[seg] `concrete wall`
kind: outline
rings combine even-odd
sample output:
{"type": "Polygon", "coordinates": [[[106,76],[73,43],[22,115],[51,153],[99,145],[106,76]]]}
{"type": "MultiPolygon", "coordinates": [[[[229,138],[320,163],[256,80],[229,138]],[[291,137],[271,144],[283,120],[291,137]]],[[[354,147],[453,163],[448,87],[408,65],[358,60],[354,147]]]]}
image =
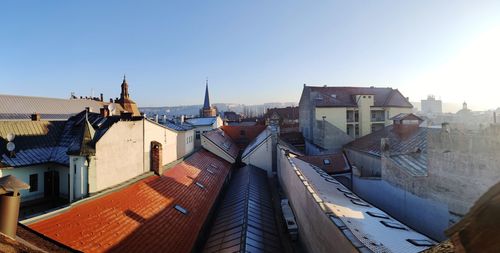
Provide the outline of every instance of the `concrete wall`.
{"type": "Polygon", "coordinates": [[[306,181],[302,181],[297,172],[291,164],[283,150],[278,148],[277,152],[278,156],[278,175],[280,184],[284,192],[288,199],[294,213],[297,222],[299,234],[298,238],[306,248],[308,252],[316,252],[320,253],[325,252],[358,252],[346,238],[333,222],[329,218],[312,195],[305,185],[306,181]]]}
{"type": "Polygon", "coordinates": [[[68,183],[67,179],[68,171],[68,167],[56,164],[42,164],[30,166],[7,169],[0,169],[0,177],[11,175],[28,184],[30,183],[30,175],[34,174],[38,174],[38,191],[31,192],[28,190],[20,190],[21,198],[21,202],[28,201],[38,199],[44,197],[44,173],[48,171],[58,171],[59,175],[59,186],[60,196],[64,198],[68,197],[68,183]]]}
{"type": "Polygon", "coordinates": [[[316,110],[315,114],[315,121],[320,122],[324,119],[321,117],[326,116],[325,121],[336,127],[344,132],[346,132],[346,126],[347,122],[346,115],[346,108],[344,107],[319,107],[314,109],[316,110]]]}
{"type": "Polygon", "coordinates": [[[162,145],[162,165],[164,165],[174,161],[177,159],[177,132],[169,129],[161,125],[145,120],[144,125],[145,129],[144,130],[144,172],[149,171],[151,164],[151,142],[156,141],[162,145]]]}
{"type": "Polygon", "coordinates": [[[347,157],[351,164],[357,168],[360,173],[360,177],[381,177],[381,158],[373,155],[358,151],[351,149],[345,149],[347,157]]]}
{"type": "Polygon", "coordinates": [[[309,89],[304,88],[299,102],[299,131],[302,132],[303,136],[307,139],[312,140],[313,138],[313,127],[314,121],[315,115],[314,117],[315,110],[313,110],[310,99],[310,94],[309,89]]]}
{"type": "Polygon", "coordinates": [[[361,137],[371,133],[371,108],[374,104],[374,96],[372,95],[358,95],[357,94],[356,99],[358,105],[359,121],[359,137],[361,137]]]}
{"type": "Polygon", "coordinates": [[[95,174],[89,177],[90,188],[88,192],[93,193],[107,188],[123,182],[143,173],[150,168],[144,166],[144,154],[143,121],[119,121],[111,126],[107,133],[96,143],[95,168],[95,174]]]}
{"type": "Polygon", "coordinates": [[[70,168],[69,172],[70,178],[70,193],[69,198],[70,202],[83,198],[88,194],[89,187],[88,182],[89,184],[88,178],[89,180],[88,166],[86,164],[86,157],[76,156],[69,156],[70,164],[70,168]]]}
{"type": "Polygon", "coordinates": [[[451,218],[446,204],[441,203],[437,201],[420,197],[409,192],[406,189],[395,186],[383,180],[377,179],[372,179],[360,178],[357,176],[353,176],[353,191],[358,195],[373,205],[386,212],[395,218],[419,232],[439,241],[447,239],[443,232],[450,225],[449,220],[451,218]]]}
{"type": "Polygon", "coordinates": [[[266,170],[268,177],[272,177],[272,148],[273,150],[272,143],[272,138],[270,137],[260,145],[248,155],[241,160],[246,164],[250,164],[254,166],[258,167],[264,170],[266,170]]]}
{"type": "Polygon", "coordinates": [[[182,131],[177,133],[177,159],[179,159],[193,152],[194,150],[195,133],[193,129],[188,131],[182,131]]]}

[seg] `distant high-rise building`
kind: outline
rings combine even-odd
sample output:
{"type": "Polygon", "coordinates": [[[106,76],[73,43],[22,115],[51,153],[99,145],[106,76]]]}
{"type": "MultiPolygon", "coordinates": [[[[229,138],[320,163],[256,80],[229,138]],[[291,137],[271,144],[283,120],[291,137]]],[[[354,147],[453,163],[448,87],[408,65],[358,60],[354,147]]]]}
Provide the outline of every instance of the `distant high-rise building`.
{"type": "Polygon", "coordinates": [[[442,112],[442,101],[440,100],[436,100],[434,96],[433,95],[429,95],[426,100],[421,100],[421,109],[422,113],[427,114],[441,114],[442,112]]]}
{"type": "Polygon", "coordinates": [[[217,110],[216,108],[211,106],[210,103],[209,96],[208,83],[208,79],[206,82],[206,88],[204,101],[203,108],[201,108],[200,113],[200,117],[215,117],[217,114],[217,110]]]}

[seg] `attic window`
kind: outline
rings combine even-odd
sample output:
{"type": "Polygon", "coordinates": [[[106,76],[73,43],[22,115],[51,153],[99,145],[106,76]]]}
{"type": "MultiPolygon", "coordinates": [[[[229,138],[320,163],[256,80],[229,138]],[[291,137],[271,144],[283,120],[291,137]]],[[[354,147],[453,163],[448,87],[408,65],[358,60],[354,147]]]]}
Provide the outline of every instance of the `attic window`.
{"type": "Polygon", "coordinates": [[[323,159],[323,164],[326,165],[330,165],[331,163],[332,162],[328,159],[323,159]]]}
{"type": "Polygon", "coordinates": [[[386,221],[380,221],[381,223],[387,227],[403,230],[407,230],[408,229],[404,226],[398,223],[386,221]]]}
{"type": "Polygon", "coordinates": [[[355,200],[359,200],[357,201],[361,200],[356,196],[350,193],[344,193],[344,195],[348,198],[355,200]]]}
{"type": "Polygon", "coordinates": [[[350,191],[345,189],[339,188],[336,189],[339,191],[345,193],[352,193],[350,191]]]}
{"type": "Polygon", "coordinates": [[[407,239],[407,241],[416,246],[434,246],[435,244],[435,243],[429,240],[425,239],[407,239]]]}
{"type": "Polygon", "coordinates": [[[181,213],[185,215],[189,214],[188,213],[188,210],[179,205],[175,205],[174,208],[181,213]]]}
{"type": "Polygon", "coordinates": [[[370,205],[360,200],[351,199],[351,202],[356,205],[367,207],[370,207],[370,205]]]}
{"type": "Polygon", "coordinates": [[[373,212],[367,211],[369,212],[365,212],[369,215],[373,217],[386,219],[390,219],[390,217],[385,214],[381,213],[373,212]]]}
{"type": "Polygon", "coordinates": [[[214,174],[214,171],[210,170],[212,169],[207,169],[207,170],[210,174],[214,174]]]}
{"type": "Polygon", "coordinates": [[[195,185],[202,189],[206,188],[205,187],[204,185],[199,182],[194,183],[197,184],[195,185]]]}

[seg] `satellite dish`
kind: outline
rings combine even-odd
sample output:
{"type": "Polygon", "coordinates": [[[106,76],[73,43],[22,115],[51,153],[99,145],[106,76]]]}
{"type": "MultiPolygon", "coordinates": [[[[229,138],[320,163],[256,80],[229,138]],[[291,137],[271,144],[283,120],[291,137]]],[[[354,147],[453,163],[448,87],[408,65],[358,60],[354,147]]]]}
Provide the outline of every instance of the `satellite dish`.
{"type": "Polygon", "coordinates": [[[110,112],[114,113],[116,109],[116,105],[113,103],[111,103],[108,107],[108,108],[110,111],[110,112]]]}
{"type": "Polygon", "coordinates": [[[15,150],[15,144],[12,142],[8,142],[7,145],[7,150],[11,152],[15,150]]]}
{"type": "Polygon", "coordinates": [[[8,142],[12,142],[14,140],[15,136],[15,134],[14,133],[10,133],[8,134],[7,135],[7,140],[8,142]]]}

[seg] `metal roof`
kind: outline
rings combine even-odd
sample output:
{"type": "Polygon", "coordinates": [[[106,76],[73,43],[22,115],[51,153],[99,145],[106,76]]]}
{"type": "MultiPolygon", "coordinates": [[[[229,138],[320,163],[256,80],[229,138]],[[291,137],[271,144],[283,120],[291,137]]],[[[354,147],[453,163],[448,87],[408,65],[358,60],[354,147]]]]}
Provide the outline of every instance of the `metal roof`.
{"type": "Polygon", "coordinates": [[[215,117],[207,117],[203,118],[195,118],[187,119],[186,122],[194,126],[205,126],[212,125],[216,122],[217,118],[215,117]]]}
{"type": "Polygon", "coordinates": [[[297,169],[297,174],[301,175],[311,188],[310,192],[317,200],[326,206],[325,215],[328,215],[332,221],[353,244],[357,248],[367,248],[373,252],[419,252],[429,247],[427,246],[416,246],[407,240],[425,240],[435,244],[433,240],[411,229],[381,210],[366,202],[323,171],[297,158],[289,158],[289,162],[297,169]]]}
{"type": "Polygon", "coordinates": [[[193,128],[191,125],[187,124],[179,124],[169,120],[165,120],[167,121],[161,123],[161,124],[170,129],[177,131],[185,131],[192,130],[193,128]]]}
{"type": "Polygon", "coordinates": [[[237,170],[234,174],[224,198],[219,209],[216,214],[215,222],[211,230],[210,235],[205,245],[203,252],[281,252],[282,250],[276,226],[269,188],[265,171],[253,166],[249,165],[237,170]]]}
{"type": "MultiPolygon", "coordinates": [[[[40,114],[42,119],[53,120],[64,120],[80,112],[88,107],[94,112],[98,112],[104,105],[110,103],[87,99],[69,99],[51,98],[27,96],[7,95],[0,95],[0,120],[29,120],[31,115],[35,113],[40,114]]],[[[116,111],[123,111],[121,105],[116,104],[116,111]]]]}

